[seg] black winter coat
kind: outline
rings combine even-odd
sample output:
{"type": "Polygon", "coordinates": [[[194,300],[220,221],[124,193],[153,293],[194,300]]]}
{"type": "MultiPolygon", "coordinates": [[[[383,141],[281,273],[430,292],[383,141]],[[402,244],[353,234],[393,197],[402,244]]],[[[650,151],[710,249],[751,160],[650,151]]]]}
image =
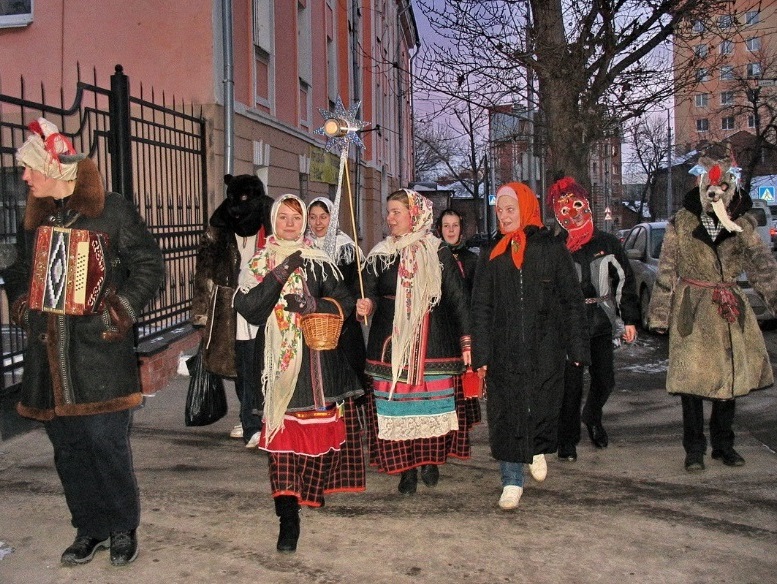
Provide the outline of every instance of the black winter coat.
{"type": "MultiPolygon", "coordinates": [[[[620,241],[614,235],[596,229],[588,242],[572,254],[580,278],[584,297],[593,298],[610,295],[615,303],[620,317],[626,325],[635,325],[640,321],[639,304],[633,271],[620,241]],[[600,270],[607,270],[609,291],[601,290],[599,282],[600,270]],[[615,302],[615,291],[621,281],[623,285],[619,302],[615,302]]],[[[599,303],[586,304],[589,337],[613,334],[612,322],[599,303]]]]}
{"type": "MultiPolygon", "coordinates": [[[[470,322],[467,298],[459,268],[447,247],[441,245],[437,252],[442,266],[441,300],[430,312],[425,373],[458,374],[463,370],[461,358],[461,337],[470,334],[470,322]]],[[[367,373],[376,373],[391,378],[391,343],[394,315],[394,300],[398,275],[399,259],[398,253],[391,264],[384,270],[380,261],[364,270],[365,296],[371,300],[376,308],[370,318],[370,330],[367,348],[367,373]]],[[[406,371],[401,377],[406,378],[406,371]]]]}
{"type": "Polygon", "coordinates": [[[527,242],[522,270],[516,269],[509,251],[491,260],[489,248],[481,251],[472,297],[473,346],[473,369],[487,364],[487,406],[491,452],[497,460],[513,462],[531,462],[534,454],[553,452],[557,449],[557,425],[563,394],[565,360],[589,364],[590,358],[583,298],[571,255],[563,244],[546,229],[530,226],[526,228],[527,242]]]}
{"type": "MultiPolygon", "coordinates": [[[[265,345],[265,326],[279,300],[284,282],[280,282],[269,273],[259,284],[245,293],[239,290],[234,296],[234,307],[249,323],[259,326],[256,342],[256,362],[263,370],[265,345]]],[[[333,350],[319,351],[323,389],[325,398],[328,403],[342,400],[347,397],[356,397],[363,393],[362,387],[354,372],[347,364],[345,356],[338,347],[333,350]]],[[[325,297],[335,299],[340,305],[345,318],[351,314],[355,306],[355,300],[341,278],[337,277],[329,264],[305,268],[307,285],[311,295],[318,300],[317,312],[338,313],[336,306],[328,300],[320,300],[325,297]],[[327,271],[325,278],[322,269],[327,271]]],[[[292,411],[307,410],[314,406],[311,371],[311,360],[312,352],[303,342],[302,362],[294,394],[286,410],[292,411]]]]}
{"type": "MultiPolygon", "coordinates": [[[[101,336],[111,323],[108,313],[74,316],[29,310],[26,317],[27,335],[21,398],[17,408],[20,415],[40,420],[50,420],[57,416],[87,415],[128,409],[141,404],[138,364],[131,330],[119,341],[106,341],[101,336]]],[[[99,173],[90,159],[79,162],[78,177],[73,195],[60,203],[48,198],[29,201],[25,219],[25,229],[19,232],[17,240],[17,259],[3,274],[10,303],[28,292],[37,225],[43,224],[64,225],[71,228],[103,232],[109,239],[108,286],[114,288],[131,318],[135,320],[164,282],[165,267],[159,246],[133,204],[117,193],[105,193],[99,173]]]]}

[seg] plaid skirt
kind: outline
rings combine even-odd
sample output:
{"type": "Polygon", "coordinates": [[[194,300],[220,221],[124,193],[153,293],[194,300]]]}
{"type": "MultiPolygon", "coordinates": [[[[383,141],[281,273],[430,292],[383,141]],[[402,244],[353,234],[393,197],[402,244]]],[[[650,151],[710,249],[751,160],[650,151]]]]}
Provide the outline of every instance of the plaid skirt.
{"type": "Polygon", "coordinates": [[[269,452],[269,469],[272,497],[282,495],[296,496],[301,506],[320,507],[323,503],[325,494],[344,492],[361,492],[365,490],[365,464],[362,447],[361,427],[353,400],[349,398],[344,401],[345,440],[340,449],[318,456],[312,456],[287,452],[269,452]]]}
{"type": "Polygon", "coordinates": [[[471,447],[469,431],[475,424],[481,421],[481,411],[478,399],[464,399],[460,376],[456,375],[454,379],[455,399],[455,407],[459,425],[459,429],[440,436],[397,441],[378,439],[378,419],[374,391],[368,391],[366,397],[367,434],[369,441],[369,463],[380,472],[395,474],[426,464],[444,464],[449,456],[467,460],[471,455],[471,447]]]}

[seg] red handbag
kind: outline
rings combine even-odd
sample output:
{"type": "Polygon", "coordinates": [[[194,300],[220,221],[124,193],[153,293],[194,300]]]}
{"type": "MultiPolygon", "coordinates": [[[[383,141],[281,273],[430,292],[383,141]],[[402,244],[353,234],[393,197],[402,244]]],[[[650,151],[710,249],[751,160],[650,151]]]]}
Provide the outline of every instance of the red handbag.
{"type": "Polygon", "coordinates": [[[463,392],[465,398],[483,398],[483,380],[478,375],[476,371],[473,371],[471,367],[467,367],[466,371],[461,375],[463,392]]]}

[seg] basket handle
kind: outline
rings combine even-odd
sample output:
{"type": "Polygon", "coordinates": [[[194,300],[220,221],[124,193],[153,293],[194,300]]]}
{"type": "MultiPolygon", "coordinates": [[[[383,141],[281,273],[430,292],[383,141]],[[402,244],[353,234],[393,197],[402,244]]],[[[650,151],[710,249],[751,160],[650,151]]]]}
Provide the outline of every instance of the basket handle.
{"type": "Polygon", "coordinates": [[[331,302],[337,307],[339,315],[340,320],[344,320],[344,316],[341,305],[340,304],[337,300],[331,297],[323,297],[320,299],[325,300],[327,300],[331,302]]]}

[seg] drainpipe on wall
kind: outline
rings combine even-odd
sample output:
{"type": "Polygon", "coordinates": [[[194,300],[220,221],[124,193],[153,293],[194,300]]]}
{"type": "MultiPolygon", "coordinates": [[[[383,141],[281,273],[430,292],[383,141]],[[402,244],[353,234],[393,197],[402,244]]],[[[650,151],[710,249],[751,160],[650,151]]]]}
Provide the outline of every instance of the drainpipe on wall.
{"type": "Polygon", "coordinates": [[[224,88],[224,174],[234,174],[234,127],[233,123],[234,113],[234,78],[233,55],[232,12],[232,0],[223,0],[222,5],[223,58],[224,88]]]}

